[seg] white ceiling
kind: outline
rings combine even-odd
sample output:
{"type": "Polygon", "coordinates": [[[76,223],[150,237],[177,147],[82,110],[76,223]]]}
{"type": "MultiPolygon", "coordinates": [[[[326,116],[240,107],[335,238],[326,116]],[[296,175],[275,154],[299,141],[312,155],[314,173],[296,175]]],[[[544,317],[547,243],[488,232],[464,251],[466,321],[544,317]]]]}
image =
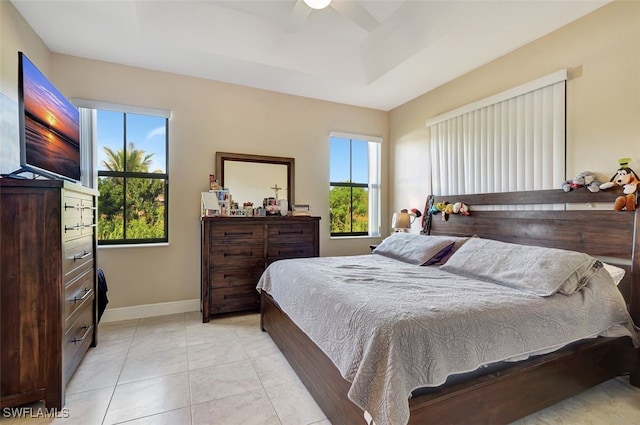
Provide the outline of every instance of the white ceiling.
{"type": "Polygon", "coordinates": [[[373,108],[387,111],[540,37],[600,7],[609,1],[564,0],[442,1],[420,0],[334,0],[327,9],[311,10],[300,0],[40,0],[10,0],[51,51],[59,53],[204,78],[330,101],[373,108]]]}

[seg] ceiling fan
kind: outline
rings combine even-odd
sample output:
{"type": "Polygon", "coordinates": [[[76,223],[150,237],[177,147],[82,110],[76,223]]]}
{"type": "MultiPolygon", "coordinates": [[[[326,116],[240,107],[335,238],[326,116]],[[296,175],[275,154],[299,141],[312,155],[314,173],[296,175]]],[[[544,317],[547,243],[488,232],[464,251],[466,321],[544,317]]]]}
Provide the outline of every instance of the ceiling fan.
{"type": "Polygon", "coordinates": [[[314,10],[318,10],[330,7],[349,19],[368,32],[374,31],[381,23],[358,1],[350,0],[297,0],[291,14],[290,29],[294,32],[298,29],[314,10]]]}
{"type": "Polygon", "coordinates": [[[328,6],[331,2],[331,0],[303,0],[306,5],[313,9],[317,9],[319,10],[324,8],[328,6]]]}

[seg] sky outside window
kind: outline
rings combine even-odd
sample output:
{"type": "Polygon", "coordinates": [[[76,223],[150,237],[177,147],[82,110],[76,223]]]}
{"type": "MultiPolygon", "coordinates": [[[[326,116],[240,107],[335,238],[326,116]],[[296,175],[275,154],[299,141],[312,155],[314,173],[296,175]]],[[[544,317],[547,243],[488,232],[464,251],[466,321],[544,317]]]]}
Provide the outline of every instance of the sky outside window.
{"type": "MultiPolygon", "coordinates": [[[[148,171],[166,173],[166,118],[137,114],[126,114],[127,124],[127,145],[133,143],[136,149],[144,151],[147,155],[153,153],[148,171]]],[[[107,156],[103,148],[107,147],[116,152],[124,148],[124,119],[125,115],[121,112],[98,110],[97,140],[98,146],[98,169],[105,169],[103,162],[107,160],[107,156]]]]}
{"type": "Polygon", "coordinates": [[[350,181],[354,183],[368,183],[368,141],[352,140],[351,147],[348,138],[330,137],[330,182],[345,182],[350,181]],[[348,175],[351,167],[352,176],[348,175]],[[353,159],[350,165],[351,158],[353,159]]]}

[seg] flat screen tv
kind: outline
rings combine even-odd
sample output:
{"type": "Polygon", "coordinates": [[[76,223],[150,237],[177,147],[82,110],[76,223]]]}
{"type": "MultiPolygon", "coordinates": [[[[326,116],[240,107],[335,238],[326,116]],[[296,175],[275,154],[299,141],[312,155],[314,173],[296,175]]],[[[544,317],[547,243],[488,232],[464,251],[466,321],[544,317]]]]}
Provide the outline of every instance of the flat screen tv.
{"type": "Polygon", "coordinates": [[[19,85],[18,89],[20,148],[21,172],[25,171],[51,178],[71,180],[76,182],[80,180],[80,147],[79,110],[64,96],[54,86],[23,53],[19,51],[19,85]]]}

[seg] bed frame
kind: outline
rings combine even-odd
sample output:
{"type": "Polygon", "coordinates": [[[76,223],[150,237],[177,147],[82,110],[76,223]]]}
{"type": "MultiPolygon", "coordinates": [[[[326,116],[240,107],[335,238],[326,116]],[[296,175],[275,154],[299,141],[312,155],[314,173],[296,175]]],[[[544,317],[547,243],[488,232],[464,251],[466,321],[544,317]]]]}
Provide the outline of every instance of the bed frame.
{"type": "MultiPolygon", "coordinates": [[[[479,236],[508,242],[576,250],[601,257],[626,269],[627,273],[620,287],[636,324],[640,324],[640,211],[626,212],[588,208],[591,203],[610,202],[619,194],[617,190],[592,193],[583,188],[566,193],[561,190],[553,190],[436,197],[429,197],[428,205],[438,202],[464,202],[472,208],[470,216],[452,215],[445,222],[438,213],[425,222],[425,233],[434,235],[479,236]],[[475,205],[524,205],[528,204],[568,204],[567,209],[557,210],[528,209],[492,211],[473,211],[475,205]],[[576,206],[587,209],[575,210],[576,206]]],[[[447,384],[425,393],[414,393],[409,402],[411,414],[409,424],[458,423],[509,423],[612,378],[629,373],[631,384],[640,388],[640,350],[634,349],[629,338],[601,338],[577,343],[556,352],[540,356],[454,384],[447,384]]],[[[350,383],[343,379],[331,361],[291,320],[279,307],[275,301],[262,291],[261,326],[269,334],[333,425],[364,424],[363,411],[346,397],[350,383]]]]}

